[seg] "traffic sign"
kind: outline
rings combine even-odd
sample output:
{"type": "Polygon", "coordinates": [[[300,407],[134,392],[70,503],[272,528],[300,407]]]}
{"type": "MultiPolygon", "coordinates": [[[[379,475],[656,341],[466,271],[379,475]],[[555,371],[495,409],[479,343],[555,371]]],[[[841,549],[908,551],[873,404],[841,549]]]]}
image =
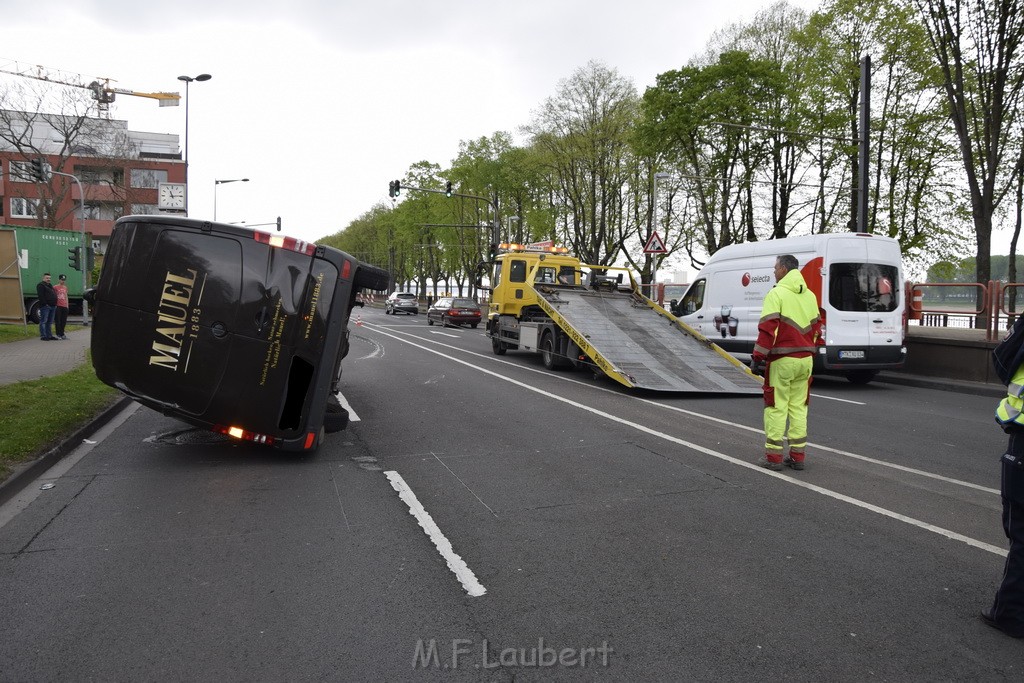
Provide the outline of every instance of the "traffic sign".
{"type": "Polygon", "coordinates": [[[668,252],[664,242],[656,230],[652,234],[644,248],[644,253],[653,254],[663,254],[668,252]]]}

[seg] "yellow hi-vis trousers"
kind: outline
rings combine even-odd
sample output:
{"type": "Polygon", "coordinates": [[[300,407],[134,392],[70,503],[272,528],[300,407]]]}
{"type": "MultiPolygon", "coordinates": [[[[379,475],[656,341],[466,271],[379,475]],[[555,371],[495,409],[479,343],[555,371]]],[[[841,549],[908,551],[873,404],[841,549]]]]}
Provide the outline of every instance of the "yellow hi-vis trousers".
{"type": "Polygon", "coordinates": [[[765,407],[764,411],[765,453],[773,460],[781,461],[784,441],[787,436],[787,419],[788,423],[788,439],[791,452],[803,453],[806,448],[809,392],[813,362],[812,358],[779,357],[769,362],[764,390],[765,407]]]}

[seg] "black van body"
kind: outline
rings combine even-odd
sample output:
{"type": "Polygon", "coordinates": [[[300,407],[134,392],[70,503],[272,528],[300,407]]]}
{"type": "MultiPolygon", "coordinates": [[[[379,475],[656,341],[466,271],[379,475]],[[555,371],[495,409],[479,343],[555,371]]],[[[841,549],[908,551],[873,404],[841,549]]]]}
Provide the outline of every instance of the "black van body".
{"type": "Polygon", "coordinates": [[[122,217],[115,223],[97,287],[88,294],[95,308],[91,343],[93,364],[98,378],[148,407],[208,429],[287,450],[312,450],[322,441],[326,419],[328,432],[344,428],[348,416],[335,400],[331,415],[324,417],[340,379],[341,362],[348,352],[348,321],[359,290],[386,290],[389,274],[332,248],[236,226],[184,218],[146,215],[122,217]]]}

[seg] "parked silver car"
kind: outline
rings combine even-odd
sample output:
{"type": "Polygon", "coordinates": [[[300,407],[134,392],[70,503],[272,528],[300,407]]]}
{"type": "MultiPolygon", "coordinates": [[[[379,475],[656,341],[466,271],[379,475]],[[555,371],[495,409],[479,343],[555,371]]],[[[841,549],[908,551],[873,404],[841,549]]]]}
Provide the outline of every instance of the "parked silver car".
{"type": "Polygon", "coordinates": [[[394,292],[387,297],[385,304],[385,314],[394,314],[400,312],[411,314],[418,314],[419,310],[419,303],[416,294],[408,292],[394,292]]]}

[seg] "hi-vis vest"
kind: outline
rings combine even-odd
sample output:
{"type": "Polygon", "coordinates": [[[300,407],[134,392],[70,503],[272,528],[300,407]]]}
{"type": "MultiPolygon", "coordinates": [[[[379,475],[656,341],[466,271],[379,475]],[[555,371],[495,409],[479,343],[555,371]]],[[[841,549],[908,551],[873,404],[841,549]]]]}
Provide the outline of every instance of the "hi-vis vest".
{"type": "Polygon", "coordinates": [[[1024,391],[1024,364],[1020,364],[1016,370],[1007,387],[1007,395],[999,404],[995,412],[995,419],[1001,426],[1010,424],[1024,428],[1024,415],[1022,411],[1024,407],[1024,399],[1022,395],[1024,391]]]}
{"type": "Polygon", "coordinates": [[[816,296],[809,290],[801,273],[795,269],[790,271],[766,294],[758,327],[758,336],[753,353],[773,358],[782,356],[805,357],[813,355],[821,327],[819,309],[816,296]]]}

